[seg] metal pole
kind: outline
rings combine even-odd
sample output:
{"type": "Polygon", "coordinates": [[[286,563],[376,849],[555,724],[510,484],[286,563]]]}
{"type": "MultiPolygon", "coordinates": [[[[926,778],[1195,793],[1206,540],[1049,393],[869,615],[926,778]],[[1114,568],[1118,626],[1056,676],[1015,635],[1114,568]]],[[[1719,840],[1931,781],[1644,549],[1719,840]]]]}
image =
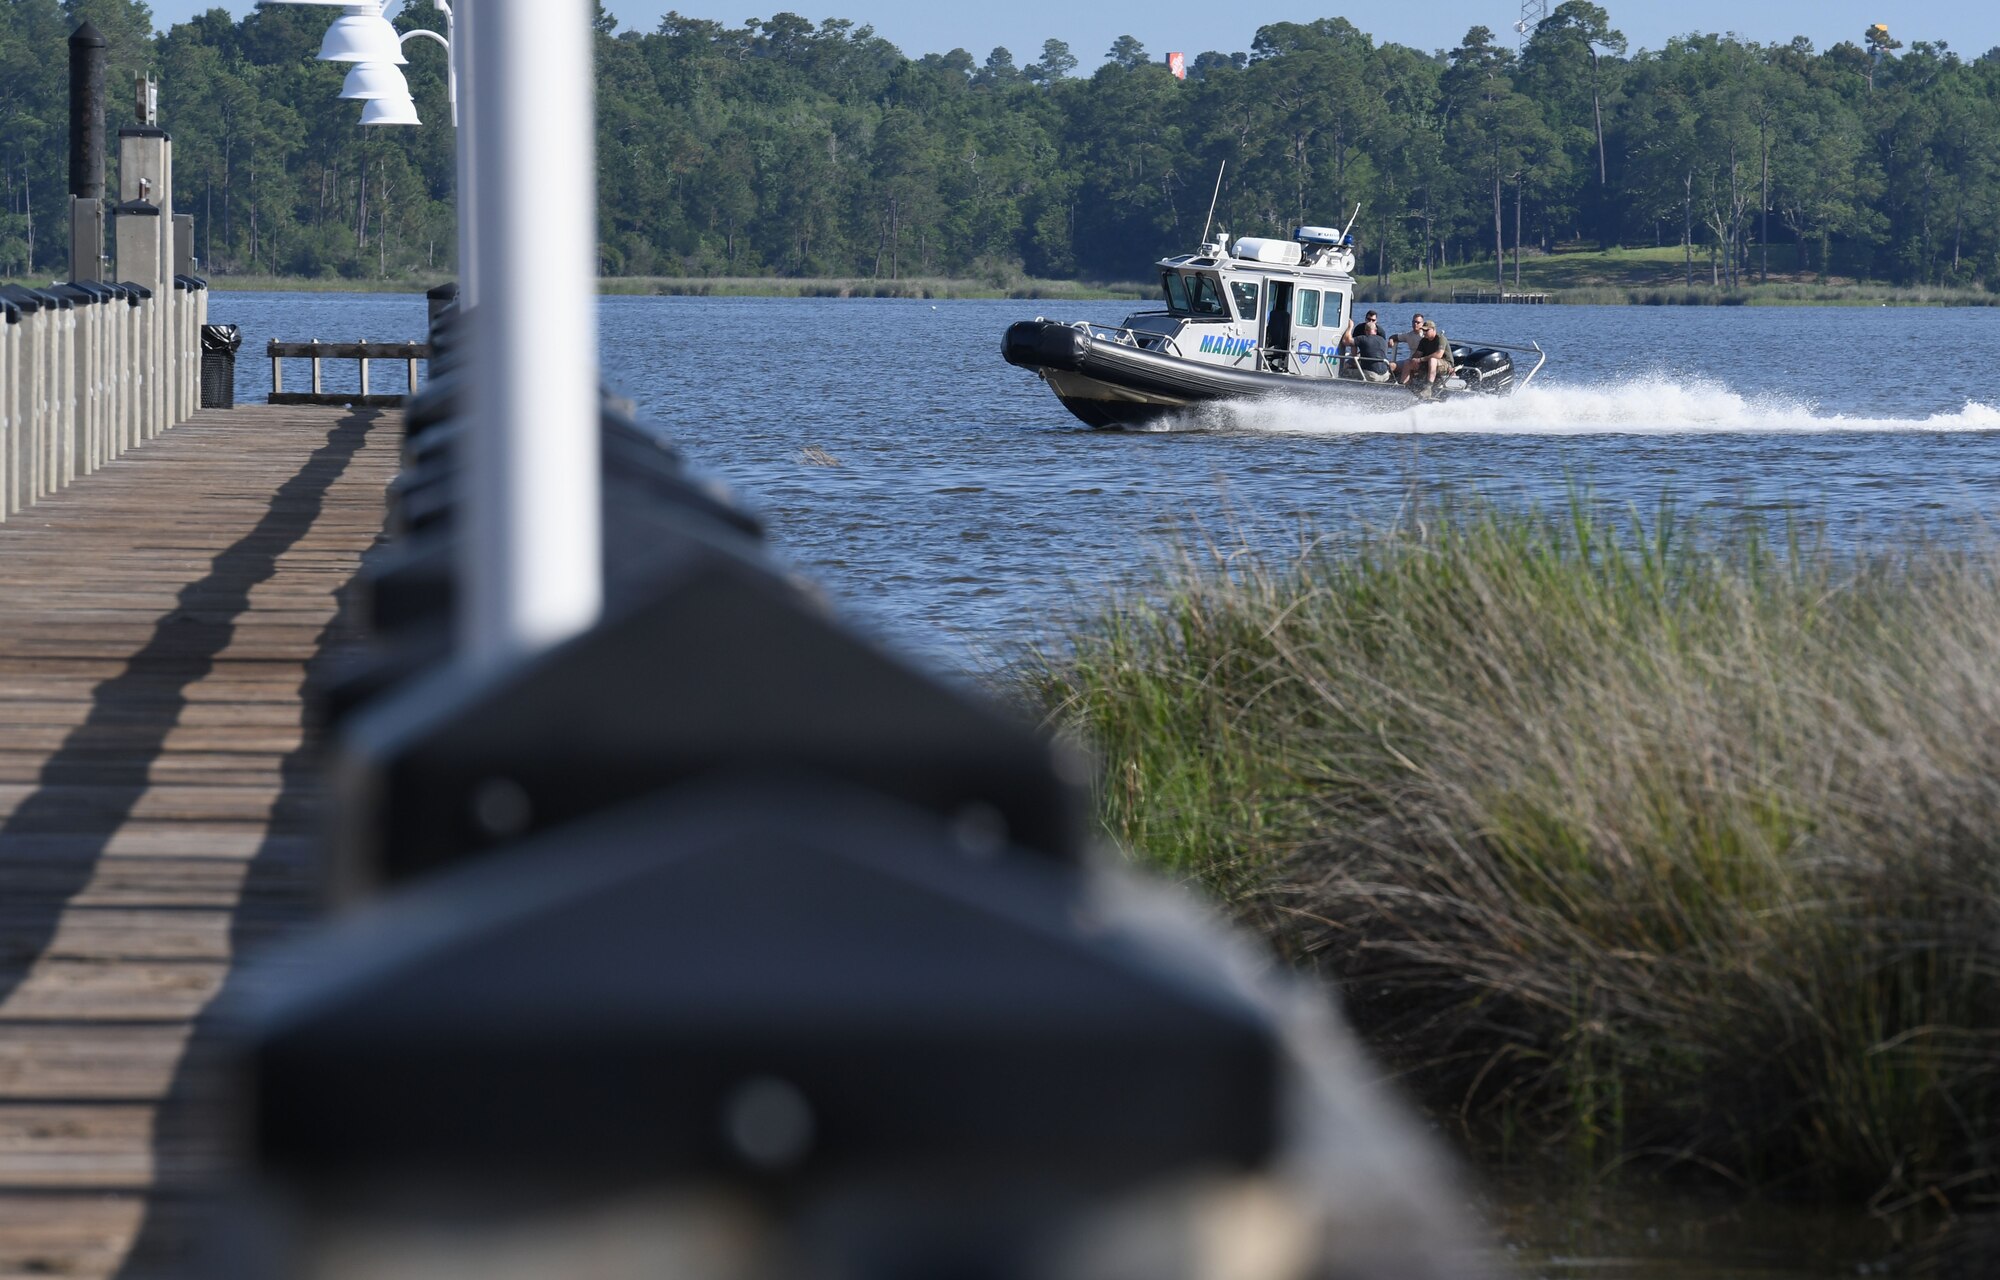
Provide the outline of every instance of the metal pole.
{"type": "Polygon", "coordinates": [[[473,55],[477,42],[479,0],[460,0],[452,15],[448,57],[454,66],[458,97],[465,104],[463,111],[456,114],[457,130],[456,148],[457,180],[459,306],[468,312],[478,300],[478,212],[475,194],[475,147],[478,134],[476,83],[473,55]]]}
{"type": "Polygon", "coordinates": [[[471,408],[466,439],[460,635],[465,655],[480,666],[509,663],[591,627],[600,613],[602,594],[597,333],[592,3],[588,0],[488,0],[467,8],[478,10],[470,102],[479,297],[473,316],[471,408]]]}
{"type": "Polygon", "coordinates": [[[453,43],[456,37],[454,11],[448,0],[434,0],[434,7],[443,14],[446,22],[445,43],[447,58],[447,88],[453,126],[457,129],[459,122],[458,97],[458,65],[453,52],[453,43]]]}
{"type": "Polygon", "coordinates": [[[5,499],[6,473],[6,458],[15,428],[18,381],[17,363],[15,354],[21,330],[19,313],[9,305],[0,301],[0,522],[4,522],[7,514],[5,499]]]}
{"type": "MultiPolygon", "coordinates": [[[[88,199],[101,199],[105,194],[106,116],[105,106],[107,41],[87,20],[69,36],[70,108],[69,188],[71,196],[88,199]]],[[[95,264],[83,264],[91,275],[73,274],[73,278],[91,278],[95,273],[95,264]]]]}

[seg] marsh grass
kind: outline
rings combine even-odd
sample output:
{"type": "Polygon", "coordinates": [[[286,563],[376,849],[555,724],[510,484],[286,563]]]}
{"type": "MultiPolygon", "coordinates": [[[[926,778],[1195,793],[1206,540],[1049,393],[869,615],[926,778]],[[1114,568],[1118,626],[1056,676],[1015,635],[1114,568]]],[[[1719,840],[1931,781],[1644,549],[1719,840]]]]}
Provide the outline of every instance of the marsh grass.
{"type": "Polygon", "coordinates": [[[1740,1183],[1855,1196],[1886,1210],[1941,1199],[1974,1204],[2000,1189],[2000,555],[1917,543],[1840,557],[1802,536],[1738,527],[1709,536],[1670,514],[1615,523],[1580,498],[1562,515],[1441,510],[1391,532],[1310,551],[1289,564],[1196,553],[1026,665],[1027,689],[1052,720],[1086,737],[1102,756],[1102,821],[1135,856],[1210,887],[1294,959],[1337,982],[1360,1029],[1436,1108],[1476,1140],[1515,1155],[1556,1151],[1597,1170],[1668,1161],[1740,1183]]]}

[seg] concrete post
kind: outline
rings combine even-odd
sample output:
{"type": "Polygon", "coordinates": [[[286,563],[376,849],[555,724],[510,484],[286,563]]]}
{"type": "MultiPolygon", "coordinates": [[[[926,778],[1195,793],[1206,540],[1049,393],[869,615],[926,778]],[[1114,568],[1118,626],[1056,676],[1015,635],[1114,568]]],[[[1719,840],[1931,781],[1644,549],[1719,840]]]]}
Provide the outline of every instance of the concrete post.
{"type": "Polygon", "coordinates": [[[69,483],[85,472],[92,405],[92,384],[94,357],[94,321],[99,308],[95,295],[78,286],[72,286],[71,294],[75,301],[74,374],[72,386],[73,424],[63,462],[64,483],[69,483]]]}
{"type": "Polygon", "coordinates": [[[9,458],[9,486],[8,508],[10,514],[20,511],[31,498],[33,481],[32,460],[46,410],[47,344],[45,314],[38,306],[31,310],[24,307],[24,334],[27,358],[23,372],[24,392],[22,431],[17,432],[9,458]]]}
{"type": "MultiPolygon", "coordinates": [[[[134,198],[115,207],[118,267],[122,281],[158,296],[156,284],[161,274],[161,209],[147,201],[134,198]]],[[[131,355],[138,379],[134,392],[138,407],[135,440],[150,439],[158,430],[165,403],[160,400],[157,376],[159,338],[152,320],[158,314],[147,300],[142,299],[131,355]]],[[[146,179],[135,177],[132,184],[149,189],[146,179]]],[[[127,153],[151,154],[143,149],[132,148],[127,153]]]]}
{"type": "Polygon", "coordinates": [[[192,356],[195,366],[195,378],[194,403],[199,407],[199,369],[202,352],[200,339],[201,331],[209,324],[209,290],[205,280],[197,291],[197,301],[194,328],[196,336],[192,356]]]}
{"type": "Polygon", "coordinates": [[[24,508],[39,497],[42,474],[41,461],[55,414],[56,368],[59,358],[59,313],[45,306],[36,315],[35,331],[38,344],[36,402],[30,437],[21,458],[20,507],[24,508]]]}
{"type": "Polygon", "coordinates": [[[118,206],[118,268],[120,279],[142,285],[153,294],[144,339],[150,343],[146,426],[140,438],[148,440],[172,424],[171,368],[168,356],[172,299],[171,139],[165,130],[144,123],[119,130],[121,202],[118,206]],[[127,213],[136,216],[140,205],[150,206],[152,222],[126,227],[127,213]],[[152,243],[143,247],[138,241],[150,236],[152,243]]]}
{"type": "Polygon", "coordinates": [[[136,436],[138,421],[138,404],[137,389],[140,379],[135,338],[138,313],[137,296],[125,285],[126,292],[113,307],[117,315],[116,350],[112,368],[115,376],[117,405],[115,430],[109,444],[108,460],[116,457],[130,447],[136,436]]]}
{"type": "Polygon", "coordinates": [[[59,351],[55,400],[57,406],[46,464],[45,493],[54,493],[68,482],[66,459],[74,438],[77,399],[76,394],[76,308],[66,297],[66,306],[55,314],[58,321],[59,351]]]}
{"type": "Polygon", "coordinates": [[[189,296],[186,355],[186,399],[187,415],[191,417],[200,407],[201,330],[205,322],[207,286],[197,277],[190,277],[191,289],[189,296]]]}
{"type": "Polygon", "coordinates": [[[132,426],[132,299],[121,287],[112,303],[112,346],[108,360],[104,366],[110,377],[110,394],[112,401],[110,428],[104,437],[104,459],[107,463],[123,451],[132,426]]]}
{"type": "Polygon", "coordinates": [[[30,311],[24,306],[23,340],[21,429],[16,432],[8,453],[7,466],[8,477],[6,507],[8,515],[19,512],[25,504],[28,489],[27,462],[32,456],[33,440],[42,417],[46,360],[43,315],[39,308],[30,311]]]}
{"type": "Polygon", "coordinates": [[[70,202],[71,218],[70,257],[70,279],[74,281],[102,279],[108,272],[105,260],[105,231],[106,203],[100,198],[86,198],[72,197],[70,202]]]}
{"type": "Polygon", "coordinates": [[[104,296],[103,287],[99,285],[99,300],[92,310],[90,425],[83,466],[86,473],[93,471],[102,463],[106,426],[109,410],[109,349],[111,329],[117,303],[115,296],[104,296]]]}
{"type": "Polygon", "coordinates": [[[97,445],[93,460],[93,468],[103,465],[115,452],[123,403],[120,378],[123,370],[121,334],[126,303],[121,290],[108,285],[112,295],[105,304],[102,334],[100,384],[101,405],[97,445]]]}
{"type": "MultiPolygon", "coordinates": [[[[175,369],[176,406],[175,422],[185,421],[199,409],[199,323],[196,318],[198,289],[193,282],[195,270],[194,251],[194,219],[192,214],[173,214],[171,221],[173,244],[171,271],[179,284],[174,296],[176,348],[175,369]]],[[[169,187],[172,182],[171,144],[169,144],[169,187]]]]}
{"type": "Polygon", "coordinates": [[[178,393],[178,420],[185,421],[199,409],[199,352],[198,287],[190,275],[182,274],[176,300],[178,339],[177,383],[178,393]]]}
{"type": "Polygon", "coordinates": [[[136,443],[143,443],[157,437],[165,428],[164,382],[161,358],[161,309],[159,295],[149,291],[149,296],[143,296],[139,310],[141,342],[141,365],[144,389],[142,398],[143,428],[136,443]]]}
{"type": "Polygon", "coordinates": [[[84,443],[88,435],[91,321],[96,310],[95,299],[79,290],[72,289],[67,291],[73,302],[71,375],[68,394],[71,407],[69,424],[58,462],[58,484],[66,486],[81,474],[84,443]]]}
{"type": "Polygon", "coordinates": [[[0,300],[0,522],[5,520],[5,458],[17,425],[18,411],[18,366],[17,353],[21,332],[21,313],[11,304],[0,300]]]}

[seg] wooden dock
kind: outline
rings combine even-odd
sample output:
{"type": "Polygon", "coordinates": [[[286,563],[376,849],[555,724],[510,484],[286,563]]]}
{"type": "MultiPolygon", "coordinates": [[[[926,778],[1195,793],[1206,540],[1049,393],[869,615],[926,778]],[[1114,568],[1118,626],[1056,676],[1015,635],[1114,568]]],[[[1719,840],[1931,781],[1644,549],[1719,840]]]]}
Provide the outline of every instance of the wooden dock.
{"type": "Polygon", "coordinates": [[[1488,305],[1503,304],[1541,305],[1549,303],[1549,295],[1545,293],[1528,293],[1453,289],[1452,303],[1484,304],[1488,305]]]}
{"type": "Polygon", "coordinates": [[[396,468],[402,426],[398,412],[262,407],[201,414],[0,524],[0,1277],[184,1274],[189,1197],[219,1149],[211,1128],[164,1101],[201,1092],[202,1016],[240,956],[311,917],[319,904],[312,829],[316,781],[303,715],[303,691],[349,638],[340,597],[382,525],[384,491],[396,468]]]}

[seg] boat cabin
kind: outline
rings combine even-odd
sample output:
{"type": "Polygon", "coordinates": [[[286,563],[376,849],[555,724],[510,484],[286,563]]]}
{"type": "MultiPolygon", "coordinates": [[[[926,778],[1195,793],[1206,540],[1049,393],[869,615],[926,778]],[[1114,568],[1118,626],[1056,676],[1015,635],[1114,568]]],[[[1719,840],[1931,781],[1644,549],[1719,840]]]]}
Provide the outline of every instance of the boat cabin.
{"type": "Polygon", "coordinates": [[[1197,361],[1319,378],[1334,377],[1339,372],[1338,341],[1351,316],[1354,256],[1342,231],[1304,226],[1289,240],[1244,237],[1230,245],[1225,234],[1195,253],[1167,258],[1157,263],[1166,309],[1129,315],[1124,326],[1142,346],[1197,361]]]}

